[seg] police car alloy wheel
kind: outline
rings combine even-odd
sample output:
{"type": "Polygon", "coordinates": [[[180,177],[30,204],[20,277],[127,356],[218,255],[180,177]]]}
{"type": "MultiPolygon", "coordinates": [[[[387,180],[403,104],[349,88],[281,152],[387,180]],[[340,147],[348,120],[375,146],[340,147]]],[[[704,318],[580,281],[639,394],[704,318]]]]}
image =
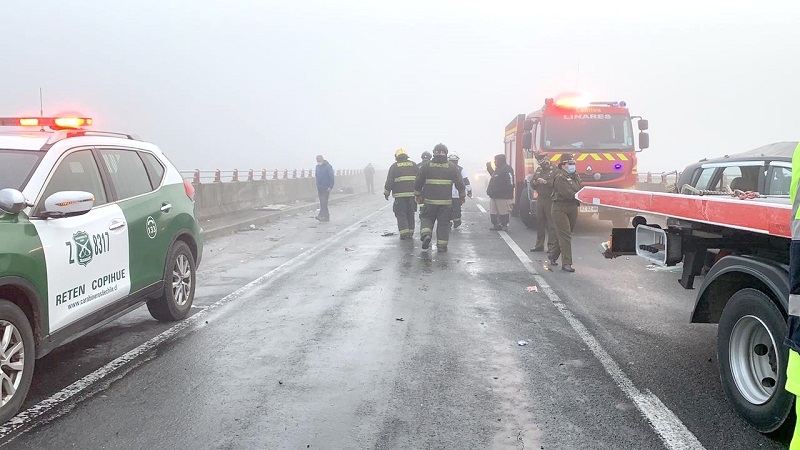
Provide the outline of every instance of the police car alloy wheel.
{"type": "Polygon", "coordinates": [[[155,319],[162,321],[173,321],[185,318],[191,307],[194,295],[196,276],[194,258],[187,244],[178,240],[173,246],[166,265],[164,278],[165,282],[163,292],[160,297],[148,301],[147,306],[150,313],[155,319]]]}
{"type": "Polygon", "coordinates": [[[27,317],[17,305],[5,299],[0,299],[0,421],[4,422],[13,416],[21,406],[29,389],[33,375],[34,363],[34,338],[27,317]]]}

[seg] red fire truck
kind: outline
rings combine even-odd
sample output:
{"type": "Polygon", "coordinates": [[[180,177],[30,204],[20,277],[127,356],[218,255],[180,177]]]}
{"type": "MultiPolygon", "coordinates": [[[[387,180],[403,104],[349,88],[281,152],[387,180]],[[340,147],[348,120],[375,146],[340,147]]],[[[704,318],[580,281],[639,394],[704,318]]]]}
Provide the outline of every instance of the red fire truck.
{"type": "MultiPolygon", "coordinates": [[[[735,190],[729,193],[708,191],[701,195],[620,190],[585,186],[576,196],[583,203],[637,212],[642,215],[632,218],[633,228],[613,228],[610,241],[600,244],[599,251],[608,259],[623,255],[637,255],[658,266],[682,266],[682,275],[678,281],[684,289],[693,289],[696,276],[702,277],[691,316],[691,323],[717,323],[717,353],[721,383],[727,399],[741,417],[763,434],[775,431],[787,422],[796,398],[784,389],[788,350],[783,340],[787,332],[786,318],[789,292],[789,250],[791,238],[790,221],[792,207],[787,195],[765,195],[735,190]],[[665,226],[656,223],[656,217],[666,218],[665,226]]],[[[787,169],[770,163],[764,171],[771,177],[787,169]]],[[[722,178],[722,168],[718,168],[714,177],[722,178]]],[[[686,179],[698,178],[700,170],[686,179]]]]}
{"type": "MultiPolygon", "coordinates": [[[[555,98],[546,98],[543,107],[527,115],[520,114],[507,125],[504,139],[506,159],[514,170],[517,181],[513,214],[518,215],[529,228],[535,225],[535,209],[536,193],[530,186],[530,180],[536,167],[536,159],[545,156],[556,163],[562,153],[572,153],[576,160],[577,169],[584,186],[610,187],[624,189],[634,189],[637,178],[637,158],[632,123],[632,119],[638,119],[639,139],[639,150],[649,148],[648,121],[639,116],[631,116],[625,101],[587,101],[575,95],[565,95],[555,98]]],[[[580,206],[580,213],[598,214],[601,220],[611,220],[616,227],[628,223],[628,215],[620,211],[589,204],[580,206]]]]}

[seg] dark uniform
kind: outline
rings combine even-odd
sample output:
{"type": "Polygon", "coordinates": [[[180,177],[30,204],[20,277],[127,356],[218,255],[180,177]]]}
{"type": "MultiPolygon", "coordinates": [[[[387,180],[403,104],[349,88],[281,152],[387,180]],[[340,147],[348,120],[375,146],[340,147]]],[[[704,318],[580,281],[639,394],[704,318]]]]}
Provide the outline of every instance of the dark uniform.
{"type": "Polygon", "coordinates": [[[420,210],[422,248],[427,249],[430,245],[434,222],[436,222],[437,244],[437,251],[442,252],[447,251],[452,211],[452,200],[451,191],[454,184],[462,201],[466,198],[465,188],[461,174],[456,165],[447,160],[447,148],[442,144],[438,144],[434,149],[434,156],[430,162],[421,164],[414,186],[414,190],[418,201],[422,203],[420,210]]]}
{"type": "Polygon", "coordinates": [[[407,154],[401,149],[396,152],[395,157],[396,161],[389,169],[385,185],[384,196],[388,200],[390,193],[394,198],[393,210],[397,220],[397,224],[400,235],[400,239],[411,239],[413,235],[415,224],[415,214],[417,207],[414,197],[414,184],[418,170],[417,164],[409,160],[407,154]]]}
{"type": "MultiPolygon", "coordinates": [[[[462,223],[462,200],[454,186],[452,189],[452,223],[454,229],[459,227],[462,223]]],[[[453,153],[448,156],[449,161],[456,165],[457,168],[462,177],[465,187],[467,195],[471,198],[472,194],[470,182],[463,168],[458,163],[459,159],[457,154],[453,153]]]]}
{"type": "Polygon", "coordinates": [[[531,187],[537,192],[536,203],[536,226],[537,238],[535,246],[531,251],[544,251],[545,237],[547,237],[547,249],[548,253],[552,251],[557,242],[557,238],[551,215],[552,199],[552,195],[553,189],[552,184],[556,171],[545,156],[540,161],[531,181],[531,187]],[[543,179],[545,183],[538,183],[538,179],[543,179]]]}
{"type": "Polygon", "coordinates": [[[559,167],[553,178],[553,184],[551,216],[556,234],[558,238],[549,254],[549,259],[552,265],[556,265],[556,261],[561,255],[563,271],[574,272],[572,266],[571,235],[577,221],[579,201],[574,196],[582,187],[578,174],[564,169],[570,166],[575,167],[575,162],[573,156],[565,153],[561,155],[559,167]]]}

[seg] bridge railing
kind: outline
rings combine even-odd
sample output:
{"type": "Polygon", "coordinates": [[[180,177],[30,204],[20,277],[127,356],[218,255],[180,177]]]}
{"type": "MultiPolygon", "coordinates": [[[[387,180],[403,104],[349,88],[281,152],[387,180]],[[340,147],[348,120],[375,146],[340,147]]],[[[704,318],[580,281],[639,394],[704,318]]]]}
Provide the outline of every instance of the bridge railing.
{"type": "MultiPolygon", "coordinates": [[[[196,169],[191,171],[183,170],[179,173],[186,179],[191,181],[196,184],[209,183],[235,182],[260,181],[286,179],[309,178],[314,178],[314,169],[259,169],[261,170],[247,169],[242,170],[236,169],[221,170],[219,169],[196,169]]],[[[359,169],[338,169],[334,171],[336,176],[360,174],[363,171],[359,169]]]]}
{"type": "Polygon", "coordinates": [[[681,172],[674,170],[669,172],[654,172],[638,173],[637,182],[642,183],[667,185],[676,183],[681,176],[681,172]]]}

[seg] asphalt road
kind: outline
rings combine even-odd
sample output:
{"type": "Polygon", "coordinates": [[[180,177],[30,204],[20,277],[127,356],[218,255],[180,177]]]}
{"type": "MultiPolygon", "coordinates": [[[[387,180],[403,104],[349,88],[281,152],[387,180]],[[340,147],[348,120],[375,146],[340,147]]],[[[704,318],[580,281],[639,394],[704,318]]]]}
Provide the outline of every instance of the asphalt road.
{"type": "Polygon", "coordinates": [[[402,241],[383,232],[396,231],[390,205],[380,195],[364,196],[332,206],[331,223],[317,223],[311,212],[207,243],[192,318],[176,325],[156,323],[143,308],[38,360],[33,389],[21,415],[0,428],[0,444],[6,448],[314,449],[428,448],[459,449],[631,449],[686,448],[727,449],[784,449],[789,438],[760,435],[741,421],[723,397],[717,369],[716,326],[688,323],[695,292],[679,288],[676,271],[655,269],[637,257],[604,260],[595,248],[610,232],[610,223],[581,219],[573,241],[576,273],[548,270],[543,255],[528,252],[535,236],[515,218],[508,233],[491,232],[484,198],[465,204],[465,225],[452,233],[449,253],[421,250],[419,241],[402,241]]]}

